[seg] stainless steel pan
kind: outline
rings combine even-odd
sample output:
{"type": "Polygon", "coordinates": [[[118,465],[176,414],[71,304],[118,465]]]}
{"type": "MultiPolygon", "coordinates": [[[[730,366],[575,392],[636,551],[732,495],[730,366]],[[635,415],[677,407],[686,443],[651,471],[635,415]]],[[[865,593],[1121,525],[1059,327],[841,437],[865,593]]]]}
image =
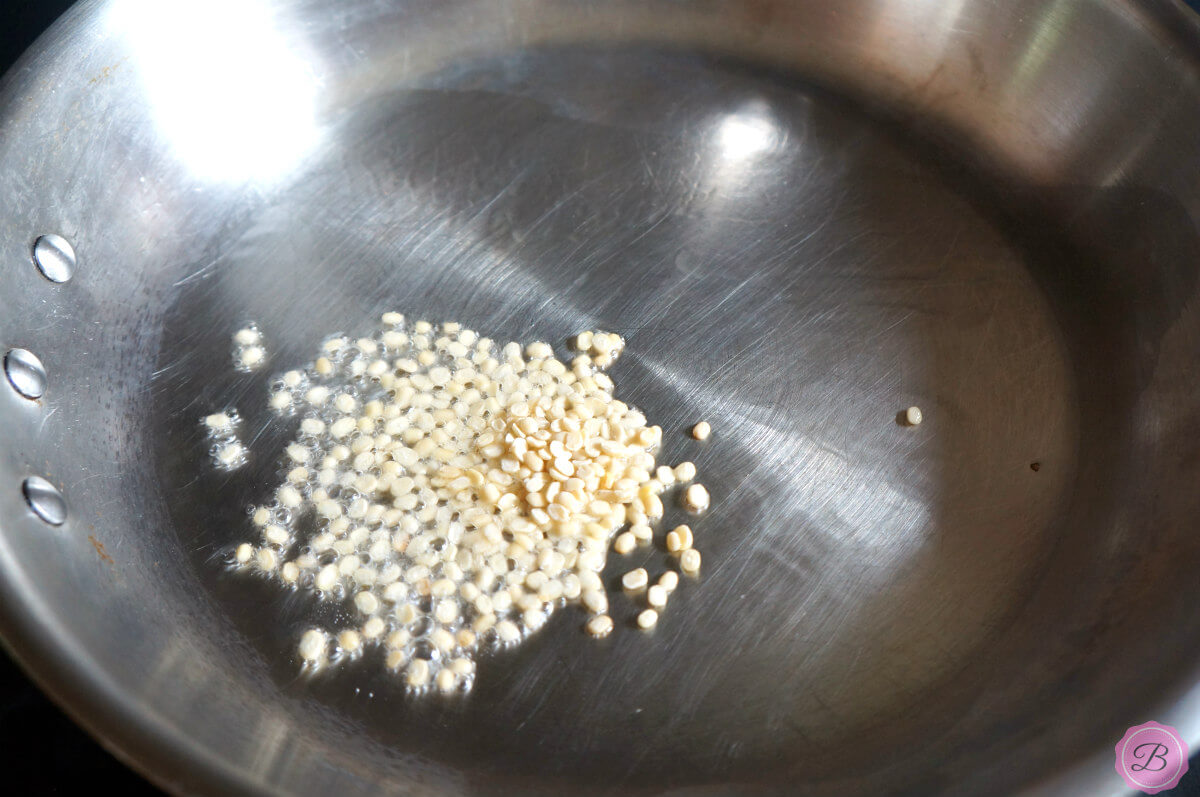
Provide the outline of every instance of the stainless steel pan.
{"type": "Polygon", "coordinates": [[[1135,0],[692,0],[257,0],[162,3],[115,0],[76,5],[4,79],[0,100],[0,338],[12,378],[33,400],[0,381],[0,630],[13,655],[91,731],[165,787],[184,793],[644,795],[1122,794],[1111,751],[1127,725],[1155,718],[1199,742],[1200,436],[1200,34],[1182,5],[1135,0]],[[269,371],[304,362],[325,333],[363,328],[383,309],[459,320],[496,337],[561,339],[585,326],[618,329],[630,342],[615,375],[619,392],[669,430],[664,457],[697,459],[715,500],[697,532],[708,563],[700,582],[681,591],[653,636],[625,631],[598,645],[580,634],[581,615],[565,610],[531,643],[485,661],[467,700],[408,699],[372,666],[313,681],[297,678],[294,638],[311,604],[220,568],[222,551],[248,534],[245,507],[265,490],[288,431],[261,409],[269,371]],[[229,403],[241,406],[256,440],[251,466],[229,476],[208,467],[198,418],[229,403]],[[250,378],[229,369],[229,334],[253,319],[272,340],[272,368],[250,378]],[[681,432],[702,417],[718,432],[702,450],[681,432]],[[914,403],[926,412],[919,429],[899,427],[895,413],[914,403]]]}

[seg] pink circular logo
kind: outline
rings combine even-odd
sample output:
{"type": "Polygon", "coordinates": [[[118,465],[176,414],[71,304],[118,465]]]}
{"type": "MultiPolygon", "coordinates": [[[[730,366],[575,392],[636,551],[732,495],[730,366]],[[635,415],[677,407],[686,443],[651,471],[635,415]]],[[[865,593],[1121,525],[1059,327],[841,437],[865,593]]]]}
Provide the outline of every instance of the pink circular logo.
{"type": "Polygon", "coordinates": [[[1130,728],[1115,748],[1116,758],[1116,770],[1130,787],[1152,795],[1176,786],[1188,768],[1188,747],[1175,728],[1151,721],[1130,728]]]}

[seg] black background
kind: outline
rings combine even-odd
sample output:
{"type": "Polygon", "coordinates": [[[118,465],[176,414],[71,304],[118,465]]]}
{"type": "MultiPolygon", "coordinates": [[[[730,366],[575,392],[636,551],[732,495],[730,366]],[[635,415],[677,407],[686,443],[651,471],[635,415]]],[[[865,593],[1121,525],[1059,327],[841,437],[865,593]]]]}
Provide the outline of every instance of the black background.
{"type": "MultiPolygon", "coordinates": [[[[0,770],[7,793],[29,795],[74,795],[112,793],[133,797],[162,794],[137,774],[115,759],[81,730],[34,686],[11,659],[0,652],[0,770]]],[[[0,0],[0,73],[4,72],[15,60],[71,3],[67,0],[0,0]]],[[[1162,797],[1200,797],[1200,754],[1199,750],[1190,763],[1190,769],[1176,789],[1159,793],[1162,797]]],[[[1187,0],[1189,5],[1200,10],[1200,0],[1187,0]]]]}

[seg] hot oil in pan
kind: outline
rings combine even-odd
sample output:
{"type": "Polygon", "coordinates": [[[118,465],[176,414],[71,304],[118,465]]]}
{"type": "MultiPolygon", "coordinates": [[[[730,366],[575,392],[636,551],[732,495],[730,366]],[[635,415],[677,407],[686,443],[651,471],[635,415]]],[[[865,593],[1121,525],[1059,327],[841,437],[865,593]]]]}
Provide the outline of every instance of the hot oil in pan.
{"type": "MultiPolygon", "coordinates": [[[[833,101],[736,66],[675,53],[578,49],[511,55],[437,76],[420,89],[377,98],[348,117],[318,169],[247,215],[222,245],[211,279],[184,284],[166,342],[197,377],[161,385],[162,470],[179,536],[195,557],[195,573],[284,693],[320,714],[330,708],[387,748],[429,756],[525,793],[559,793],[566,777],[575,792],[776,777],[780,784],[843,773],[850,757],[921,756],[914,740],[969,704],[973,694],[953,687],[964,668],[998,665],[991,641],[1015,618],[1055,539],[1076,464],[1075,385],[1062,333],[1026,258],[935,172],[865,119],[833,101]],[[663,462],[695,457],[713,494],[702,579],[649,636],[627,632],[593,644],[579,633],[583,614],[563,610],[529,643],[482,660],[473,693],[447,700],[408,698],[375,658],[309,680],[296,677],[295,640],[316,618],[333,626],[349,620],[336,607],[224,570],[220,555],[252,533],[246,507],[262,503],[296,427],[265,409],[269,372],[305,363],[330,331],[355,332],[394,307],[430,318],[454,318],[503,340],[562,340],[582,329],[605,327],[627,338],[627,352],[612,374],[623,395],[666,429],[685,430],[702,417],[720,431],[699,455],[685,434],[664,438],[663,462]],[[235,474],[212,470],[197,419],[227,405],[242,409],[243,438],[254,456],[235,474]],[[228,334],[252,318],[274,339],[269,369],[240,375],[228,368],[228,334]],[[925,412],[919,431],[896,426],[895,413],[913,404],[925,412]],[[936,639],[921,631],[936,616],[936,639]]],[[[606,576],[638,565],[660,570],[667,554],[656,550],[609,565],[606,576]]],[[[665,528],[687,519],[672,505],[665,528]]]]}

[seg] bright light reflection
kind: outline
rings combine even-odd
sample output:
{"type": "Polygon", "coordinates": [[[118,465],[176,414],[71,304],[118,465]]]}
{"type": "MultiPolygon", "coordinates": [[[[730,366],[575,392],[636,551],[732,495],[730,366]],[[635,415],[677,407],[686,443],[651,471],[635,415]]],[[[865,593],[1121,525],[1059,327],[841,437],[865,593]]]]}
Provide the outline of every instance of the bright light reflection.
{"type": "Polygon", "coordinates": [[[317,136],[315,117],[316,80],[304,59],[289,48],[266,9],[254,0],[213,0],[191,3],[157,0],[120,0],[114,9],[114,23],[127,37],[156,122],[180,159],[201,179],[217,181],[265,180],[282,175],[315,143],[317,136]]]}
{"type": "Polygon", "coordinates": [[[727,116],[720,121],[717,132],[717,141],[722,154],[725,158],[738,160],[752,157],[771,148],[777,137],[776,126],[769,119],[758,113],[746,112],[738,112],[727,116]]]}

